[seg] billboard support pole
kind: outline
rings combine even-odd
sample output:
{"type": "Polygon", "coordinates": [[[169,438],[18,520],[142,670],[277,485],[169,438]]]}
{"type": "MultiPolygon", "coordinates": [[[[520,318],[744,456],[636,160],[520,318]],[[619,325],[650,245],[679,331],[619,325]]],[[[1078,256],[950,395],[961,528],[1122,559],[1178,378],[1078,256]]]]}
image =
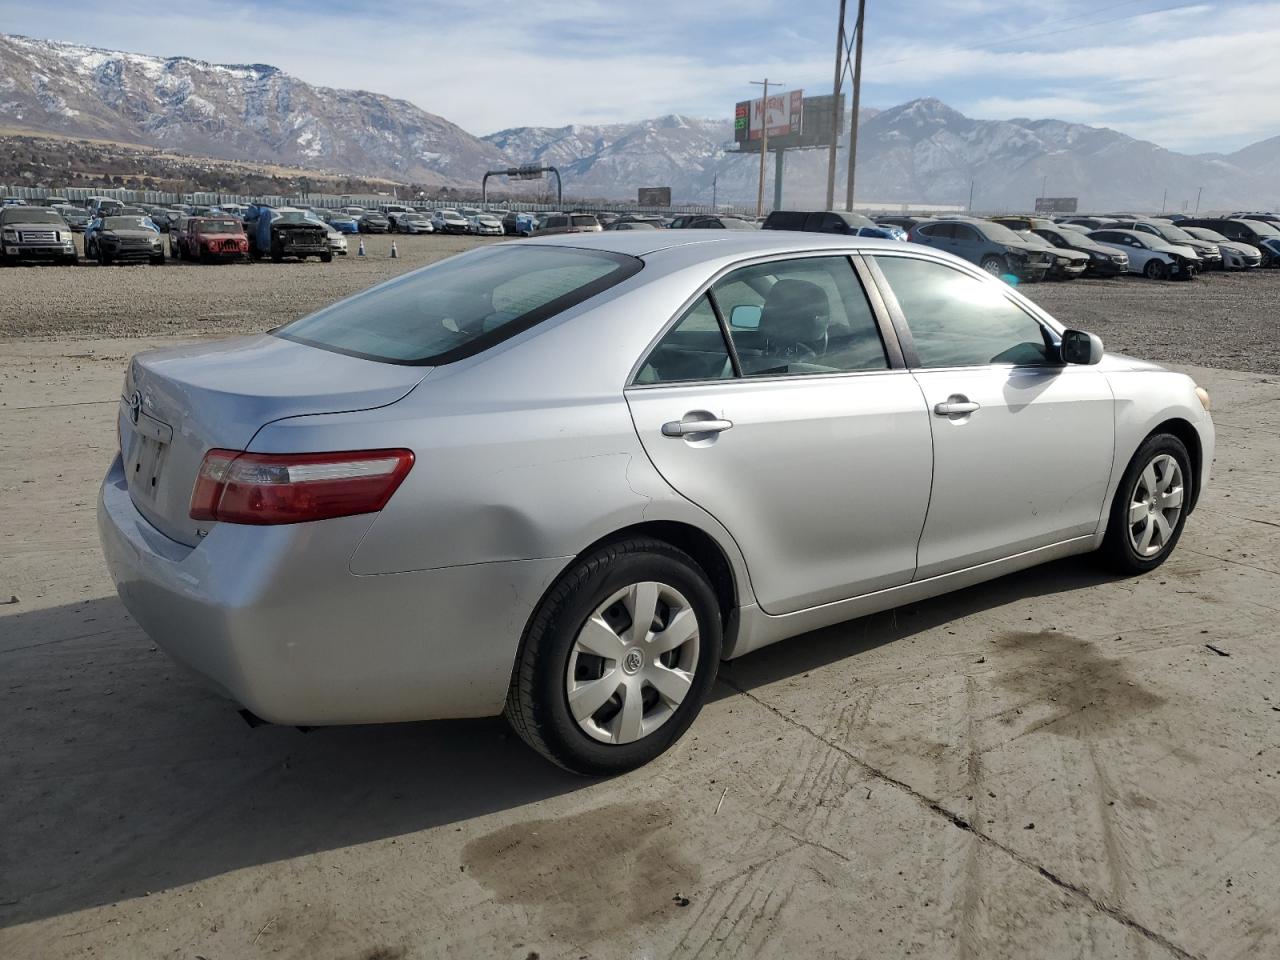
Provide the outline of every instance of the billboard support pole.
{"type": "Polygon", "coordinates": [[[774,150],[775,156],[773,209],[777,210],[782,208],[782,194],[785,148],[778,148],[774,150]]]}
{"type": "Polygon", "coordinates": [[[768,92],[770,80],[766,77],[761,81],[749,81],[755,85],[762,85],[763,89],[762,99],[761,148],[756,217],[763,217],[764,187],[766,167],[766,156],[768,148],[768,129],[769,115],[768,92]]]}
{"type": "Polygon", "coordinates": [[[857,17],[855,26],[856,34],[855,61],[852,94],[852,112],[850,128],[850,139],[846,199],[846,209],[852,212],[854,204],[855,173],[860,104],[860,90],[864,25],[865,17],[865,0],[859,0],[857,17]]]}
{"type": "Polygon", "coordinates": [[[825,210],[833,209],[837,156],[837,145],[840,116],[839,106],[842,83],[842,55],[844,44],[844,30],[847,0],[839,0],[839,24],[837,32],[834,76],[833,85],[833,103],[831,140],[828,151],[828,166],[825,210]]]}

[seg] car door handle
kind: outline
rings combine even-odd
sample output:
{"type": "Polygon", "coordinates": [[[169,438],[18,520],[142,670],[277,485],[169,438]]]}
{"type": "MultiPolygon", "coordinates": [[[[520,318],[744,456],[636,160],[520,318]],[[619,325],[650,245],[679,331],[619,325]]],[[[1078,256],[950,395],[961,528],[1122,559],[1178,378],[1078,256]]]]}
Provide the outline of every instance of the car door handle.
{"type": "Polygon", "coordinates": [[[934,407],[935,414],[939,416],[952,417],[959,417],[966,416],[980,409],[980,404],[971,401],[963,395],[956,394],[949,397],[947,401],[937,403],[934,407]]]}
{"type": "Polygon", "coordinates": [[[667,437],[679,438],[693,434],[716,434],[732,428],[734,422],[724,419],[693,419],[686,417],[685,419],[664,423],[661,428],[662,434],[667,437]]]}

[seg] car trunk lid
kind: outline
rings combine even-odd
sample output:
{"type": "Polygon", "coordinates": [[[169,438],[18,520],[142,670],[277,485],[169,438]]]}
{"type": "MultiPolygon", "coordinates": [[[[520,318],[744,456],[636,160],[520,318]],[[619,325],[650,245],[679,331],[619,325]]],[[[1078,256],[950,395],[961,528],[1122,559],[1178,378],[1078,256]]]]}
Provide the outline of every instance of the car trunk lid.
{"type": "Polygon", "coordinates": [[[206,526],[189,518],[190,499],[200,464],[209,448],[244,450],[261,427],[278,419],[302,415],[345,412],[388,405],[406,396],[431,370],[427,367],[381,363],[319,349],[267,334],[138,354],[129,365],[120,406],[121,451],[132,501],[147,520],[169,538],[194,547],[206,526]]]}

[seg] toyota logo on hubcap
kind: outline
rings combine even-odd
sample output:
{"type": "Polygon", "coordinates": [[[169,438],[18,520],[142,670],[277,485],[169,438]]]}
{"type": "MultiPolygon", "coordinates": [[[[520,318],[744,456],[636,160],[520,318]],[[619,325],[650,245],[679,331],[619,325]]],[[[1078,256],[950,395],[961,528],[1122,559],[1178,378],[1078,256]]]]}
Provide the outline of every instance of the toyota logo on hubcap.
{"type": "Polygon", "coordinates": [[[631,649],[625,654],[622,664],[624,671],[629,674],[633,674],[639,671],[643,665],[644,661],[643,653],[636,649],[631,649]]]}

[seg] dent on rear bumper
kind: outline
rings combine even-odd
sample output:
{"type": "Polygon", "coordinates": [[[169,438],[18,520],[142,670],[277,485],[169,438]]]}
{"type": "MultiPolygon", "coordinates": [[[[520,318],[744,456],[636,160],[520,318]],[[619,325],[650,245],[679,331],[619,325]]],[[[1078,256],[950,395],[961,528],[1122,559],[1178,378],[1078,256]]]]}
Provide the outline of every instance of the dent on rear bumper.
{"type": "Polygon", "coordinates": [[[307,725],[347,724],[494,715],[502,708],[521,633],[531,611],[563,565],[564,559],[500,562],[376,576],[356,576],[348,570],[348,557],[374,518],[368,515],[306,524],[260,527],[218,523],[195,549],[170,541],[148,524],[131,503],[118,457],[102,486],[98,511],[99,531],[107,564],[123,603],[145,632],[170,655],[229,697],[270,722],[307,725]]]}

